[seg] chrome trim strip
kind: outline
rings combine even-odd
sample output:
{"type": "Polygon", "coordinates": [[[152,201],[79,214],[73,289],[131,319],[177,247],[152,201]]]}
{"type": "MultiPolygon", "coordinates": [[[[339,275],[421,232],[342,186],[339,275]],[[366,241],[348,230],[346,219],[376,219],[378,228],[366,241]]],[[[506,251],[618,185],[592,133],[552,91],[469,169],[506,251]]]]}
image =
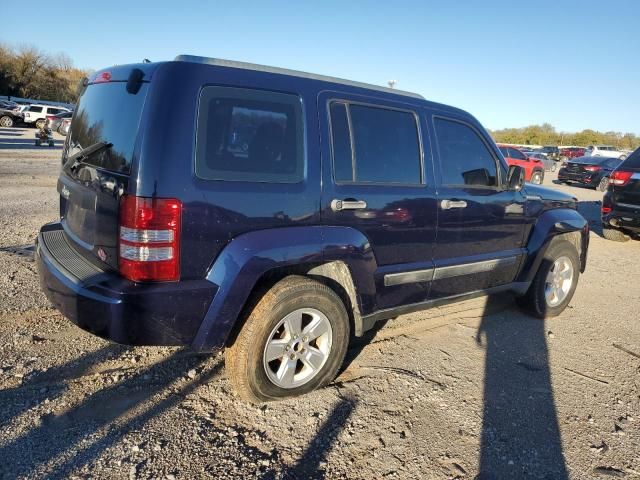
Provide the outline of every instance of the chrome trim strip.
{"type": "Polygon", "coordinates": [[[388,274],[384,275],[384,285],[387,286],[401,285],[402,284],[424,282],[428,282],[432,281],[434,274],[434,268],[426,269],[407,272],[388,274]]]}
{"type": "Polygon", "coordinates": [[[616,205],[614,206],[620,206],[620,207],[636,209],[640,209],[640,205],[631,204],[618,202],[614,204],[616,205]]]}
{"type": "Polygon", "coordinates": [[[410,283],[427,282],[459,276],[487,272],[497,268],[504,267],[517,263],[517,256],[508,257],[476,262],[444,267],[439,267],[413,271],[388,274],[384,274],[384,286],[392,286],[410,283]]]}
{"type": "Polygon", "coordinates": [[[449,278],[457,276],[467,275],[491,271],[497,268],[515,264],[517,260],[517,257],[505,257],[507,258],[494,259],[490,260],[445,267],[436,267],[433,280],[437,280],[449,278]]]}

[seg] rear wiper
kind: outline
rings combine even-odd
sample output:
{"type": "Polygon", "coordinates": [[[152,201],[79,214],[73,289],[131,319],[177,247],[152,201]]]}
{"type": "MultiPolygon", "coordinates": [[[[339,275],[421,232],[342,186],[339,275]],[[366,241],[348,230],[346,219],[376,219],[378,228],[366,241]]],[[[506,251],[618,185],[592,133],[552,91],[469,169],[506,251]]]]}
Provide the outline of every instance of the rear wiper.
{"type": "Polygon", "coordinates": [[[65,168],[72,170],[80,163],[84,162],[86,160],[90,157],[96,154],[104,151],[112,147],[114,145],[111,143],[101,141],[91,145],[74,154],[67,158],[65,164],[65,168]]]}

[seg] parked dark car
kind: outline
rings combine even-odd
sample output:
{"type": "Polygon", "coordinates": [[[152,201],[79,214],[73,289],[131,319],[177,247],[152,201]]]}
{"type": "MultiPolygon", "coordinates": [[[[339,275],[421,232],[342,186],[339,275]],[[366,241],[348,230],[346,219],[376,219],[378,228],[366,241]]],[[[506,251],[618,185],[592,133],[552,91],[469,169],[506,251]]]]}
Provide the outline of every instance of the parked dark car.
{"type": "Polygon", "coordinates": [[[10,103],[5,101],[3,105],[0,105],[0,127],[12,127],[20,123],[23,118],[20,112],[20,106],[11,102],[10,103]]]}
{"type": "Polygon", "coordinates": [[[60,221],[43,226],[37,240],[36,258],[42,287],[50,301],[79,327],[119,343],[142,345],[188,345],[199,352],[225,348],[227,375],[243,399],[265,401],[302,394],[329,383],[340,369],[351,335],[361,336],[379,320],[472,296],[509,291],[521,296],[523,306],[538,318],[559,315],[570,301],[586,261],[589,229],[572,196],[524,182],[523,168],[507,165],[485,129],[468,113],[403,91],[294,71],[207,58],[181,56],[169,62],[116,66],[96,73],[85,83],[62,155],[63,165],[57,187],[60,194],[60,221]]]}
{"type": "Polygon", "coordinates": [[[545,154],[549,158],[557,161],[560,160],[560,152],[558,147],[556,146],[543,146],[543,147],[540,151],[540,152],[545,154]]]}
{"type": "Polygon", "coordinates": [[[602,207],[602,213],[603,233],[605,238],[616,241],[627,241],[632,236],[640,239],[640,148],[629,156],[610,176],[609,187],[603,198],[602,207]]]}
{"type": "Polygon", "coordinates": [[[623,160],[616,158],[592,157],[581,157],[568,162],[559,170],[557,180],[562,183],[577,183],[604,191],[606,190],[609,184],[609,177],[612,171],[619,167],[623,160]]]}
{"type": "Polygon", "coordinates": [[[49,128],[54,132],[58,132],[63,120],[72,118],[73,112],[69,111],[64,111],[55,115],[48,115],[46,118],[45,126],[49,128]]]}

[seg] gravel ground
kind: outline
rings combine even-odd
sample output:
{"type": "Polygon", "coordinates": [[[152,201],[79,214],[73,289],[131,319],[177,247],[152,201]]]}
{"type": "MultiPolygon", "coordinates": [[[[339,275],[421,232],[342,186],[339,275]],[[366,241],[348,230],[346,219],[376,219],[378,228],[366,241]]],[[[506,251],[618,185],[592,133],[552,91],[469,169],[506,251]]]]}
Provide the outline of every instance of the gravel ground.
{"type": "Polygon", "coordinates": [[[32,146],[33,129],[0,129],[0,478],[336,478],[640,478],[640,331],[638,327],[640,299],[640,242],[612,243],[601,238],[598,216],[601,193],[582,188],[552,185],[553,175],[544,182],[579,197],[581,211],[592,221],[590,260],[570,307],[561,317],[543,322],[522,315],[509,296],[468,302],[401,317],[371,333],[369,342],[352,346],[343,373],[331,386],[298,399],[256,407],[236,400],[224,375],[221,355],[201,356],[173,348],[134,348],[110,344],[81,331],[51,308],[39,290],[30,246],[40,225],[57,218],[56,180],[61,149],[32,146]]]}

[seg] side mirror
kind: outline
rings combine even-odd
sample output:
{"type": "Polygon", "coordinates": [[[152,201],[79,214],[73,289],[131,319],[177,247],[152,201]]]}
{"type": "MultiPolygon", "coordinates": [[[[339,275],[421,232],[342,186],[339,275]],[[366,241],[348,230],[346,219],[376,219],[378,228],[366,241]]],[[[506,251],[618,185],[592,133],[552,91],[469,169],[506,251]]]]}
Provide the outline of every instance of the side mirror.
{"type": "Polygon", "coordinates": [[[516,165],[510,165],[508,170],[506,182],[506,186],[508,190],[515,191],[519,191],[523,188],[525,180],[525,173],[524,169],[520,166],[516,165]]]}

